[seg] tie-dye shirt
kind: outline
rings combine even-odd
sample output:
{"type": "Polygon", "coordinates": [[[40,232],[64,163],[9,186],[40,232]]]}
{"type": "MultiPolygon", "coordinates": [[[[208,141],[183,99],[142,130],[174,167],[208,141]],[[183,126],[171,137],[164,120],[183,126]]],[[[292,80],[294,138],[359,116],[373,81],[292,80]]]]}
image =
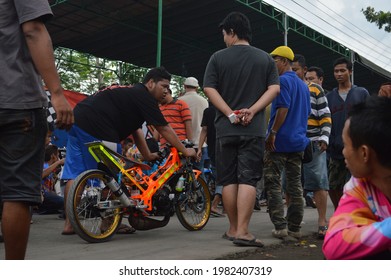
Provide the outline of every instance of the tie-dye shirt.
{"type": "Polygon", "coordinates": [[[361,177],[360,179],[352,177],[347,183],[344,188],[344,193],[340,201],[337,209],[329,223],[329,228],[325,237],[323,248],[323,252],[327,259],[361,259],[381,253],[388,250],[391,254],[391,204],[387,197],[367,179],[361,177]]]}

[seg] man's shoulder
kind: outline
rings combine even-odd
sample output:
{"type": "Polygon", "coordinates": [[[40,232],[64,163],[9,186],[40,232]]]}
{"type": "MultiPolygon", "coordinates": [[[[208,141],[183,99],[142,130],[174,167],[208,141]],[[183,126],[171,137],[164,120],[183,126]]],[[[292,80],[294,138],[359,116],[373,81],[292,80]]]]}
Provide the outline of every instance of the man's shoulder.
{"type": "Polygon", "coordinates": [[[369,93],[367,89],[363,87],[358,87],[360,86],[353,85],[351,89],[351,92],[364,94],[368,94],[369,96],[369,93]]]}
{"type": "Polygon", "coordinates": [[[327,96],[325,97],[330,98],[334,96],[338,95],[338,89],[336,88],[334,88],[325,95],[327,96]]]}
{"type": "Polygon", "coordinates": [[[311,94],[315,94],[315,96],[317,96],[323,94],[324,96],[324,91],[322,87],[318,84],[311,82],[308,84],[308,88],[309,88],[311,94]]]}
{"type": "Polygon", "coordinates": [[[174,99],[172,103],[169,104],[172,104],[174,106],[178,107],[187,108],[189,107],[185,100],[177,98],[178,99],[174,99]]]}

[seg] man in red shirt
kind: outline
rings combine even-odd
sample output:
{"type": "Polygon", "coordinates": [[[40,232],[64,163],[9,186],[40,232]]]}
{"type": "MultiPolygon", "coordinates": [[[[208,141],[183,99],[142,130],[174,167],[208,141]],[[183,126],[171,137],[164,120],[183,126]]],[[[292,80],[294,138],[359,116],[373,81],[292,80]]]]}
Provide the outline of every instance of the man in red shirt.
{"type": "MultiPolygon", "coordinates": [[[[160,109],[167,122],[168,122],[181,141],[186,139],[191,140],[192,138],[192,116],[189,107],[185,101],[177,99],[172,97],[172,93],[171,89],[168,89],[168,93],[161,102],[160,109]]],[[[160,141],[161,146],[163,146],[168,142],[165,138],[161,136],[160,141]]]]}

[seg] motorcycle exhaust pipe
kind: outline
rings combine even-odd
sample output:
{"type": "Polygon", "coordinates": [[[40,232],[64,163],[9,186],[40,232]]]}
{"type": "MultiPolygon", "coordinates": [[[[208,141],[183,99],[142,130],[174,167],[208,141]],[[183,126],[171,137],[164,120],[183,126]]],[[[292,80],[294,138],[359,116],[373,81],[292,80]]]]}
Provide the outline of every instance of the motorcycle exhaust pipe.
{"type": "Polygon", "coordinates": [[[154,219],[144,216],[141,215],[143,214],[138,214],[136,217],[135,214],[130,214],[128,220],[130,225],[137,230],[148,230],[166,226],[168,223],[170,219],[170,215],[166,215],[163,220],[158,220],[154,219]]]}
{"type": "Polygon", "coordinates": [[[109,177],[108,175],[107,179],[108,182],[106,183],[112,191],[116,197],[118,197],[121,203],[124,207],[129,207],[131,204],[131,202],[127,196],[123,191],[120,186],[113,177],[109,177]]]}

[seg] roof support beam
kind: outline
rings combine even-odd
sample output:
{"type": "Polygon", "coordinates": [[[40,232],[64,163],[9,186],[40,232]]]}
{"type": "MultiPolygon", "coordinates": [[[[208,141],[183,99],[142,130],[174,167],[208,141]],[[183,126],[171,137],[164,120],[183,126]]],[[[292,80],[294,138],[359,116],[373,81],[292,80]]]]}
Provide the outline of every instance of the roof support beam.
{"type": "MultiPolygon", "coordinates": [[[[236,0],[236,1],[269,17],[278,22],[278,27],[282,29],[286,35],[289,30],[292,30],[297,33],[327,48],[333,51],[346,57],[350,57],[350,50],[344,46],[337,42],[329,38],[309,27],[305,25],[299,21],[293,18],[288,16],[283,12],[277,9],[261,0],[236,0]]],[[[285,39],[285,44],[287,43],[287,39],[285,39]]]]}
{"type": "Polygon", "coordinates": [[[159,67],[161,66],[161,55],[162,37],[162,15],[163,5],[162,0],[159,0],[158,13],[158,22],[157,41],[157,45],[156,62],[156,66],[159,67]]]}
{"type": "Polygon", "coordinates": [[[53,7],[56,6],[65,2],[67,2],[67,0],[55,0],[55,2],[49,6],[53,7]]]}

